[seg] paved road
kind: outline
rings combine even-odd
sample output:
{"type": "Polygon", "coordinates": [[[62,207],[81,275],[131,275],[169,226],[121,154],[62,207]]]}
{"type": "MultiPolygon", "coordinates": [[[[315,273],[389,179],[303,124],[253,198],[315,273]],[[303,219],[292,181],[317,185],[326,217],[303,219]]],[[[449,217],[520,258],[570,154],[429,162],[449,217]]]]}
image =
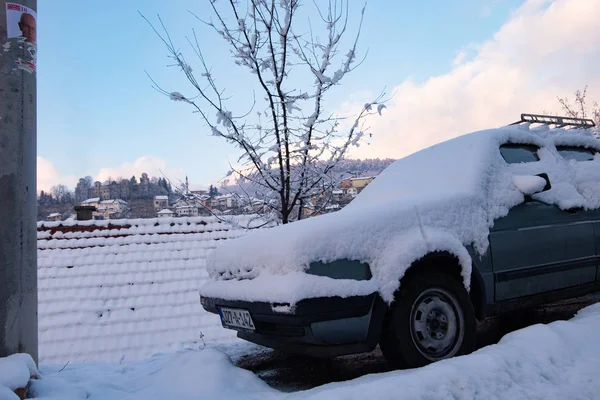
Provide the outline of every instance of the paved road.
{"type": "MultiPolygon", "coordinates": [[[[253,372],[271,386],[283,391],[294,391],[308,389],[328,383],[349,380],[368,374],[386,372],[391,370],[377,347],[372,353],[326,359],[314,359],[290,355],[267,349],[260,348],[236,360],[237,365],[253,372]]],[[[531,325],[569,319],[580,309],[596,302],[600,301],[600,294],[559,303],[528,311],[508,314],[500,317],[489,318],[478,324],[478,348],[497,343],[501,337],[510,332],[531,325]]]]}

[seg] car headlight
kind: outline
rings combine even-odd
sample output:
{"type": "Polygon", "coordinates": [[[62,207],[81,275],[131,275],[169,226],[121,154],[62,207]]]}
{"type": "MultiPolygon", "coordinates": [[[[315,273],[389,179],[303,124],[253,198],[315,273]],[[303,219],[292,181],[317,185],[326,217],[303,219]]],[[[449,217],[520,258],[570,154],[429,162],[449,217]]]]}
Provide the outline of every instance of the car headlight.
{"type": "Polygon", "coordinates": [[[358,261],[344,260],[339,260],[329,263],[323,263],[319,261],[310,263],[309,267],[306,273],[312,275],[328,277],[335,279],[343,279],[368,280],[372,278],[372,276],[369,265],[358,261]]]}

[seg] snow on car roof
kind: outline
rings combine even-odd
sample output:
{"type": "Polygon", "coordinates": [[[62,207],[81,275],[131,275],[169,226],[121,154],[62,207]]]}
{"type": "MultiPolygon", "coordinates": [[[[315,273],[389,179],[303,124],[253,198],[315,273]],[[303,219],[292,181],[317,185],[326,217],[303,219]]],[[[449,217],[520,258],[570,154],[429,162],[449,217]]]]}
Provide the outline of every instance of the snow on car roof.
{"type": "MultiPolygon", "coordinates": [[[[562,209],[581,207],[588,209],[600,207],[600,157],[597,153],[593,161],[580,162],[564,160],[557,152],[554,143],[600,148],[600,142],[585,131],[539,128],[532,129],[526,124],[474,132],[433,146],[396,161],[367,186],[357,198],[341,211],[250,234],[233,242],[220,245],[211,257],[207,268],[212,280],[201,288],[202,295],[252,301],[284,301],[257,283],[253,292],[244,286],[243,299],[238,293],[244,283],[234,280],[223,280],[228,277],[252,279],[262,275],[261,281],[269,282],[269,277],[304,271],[314,261],[330,262],[340,259],[353,259],[369,264],[375,281],[384,300],[391,302],[404,273],[414,261],[433,251],[447,251],[456,256],[461,264],[465,287],[470,288],[471,259],[465,245],[472,245],[481,255],[487,250],[489,230],[496,219],[505,216],[511,208],[523,202],[525,196],[514,183],[514,177],[547,173],[552,185],[551,190],[532,196],[541,201],[556,205],[562,209]],[[499,146],[506,143],[537,145],[539,162],[508,164],[502,157],[499,146]]],[[[330,295],[350,296],[349,283],[340,281],[337,291],[329,287],[330,295]]],[[[304,294],[295,293],[294,297],[316,297],[324,293],[307,286],[304,294]]],[[[279,284],[285,283],[278,277],[279,284]]]]}
{"type": "Polygon", "coordinates": [[[118,362],[123,356],[129,361],[144,358],[157,351],[192,345],[200,340],[201,331],[208,338],[232,338],[234,333],[221,329],[217,317],[204,311],[199,302],[197,288],[207,277],[204,267],[205,257],[219,242],[239,237],[246,233],[245,227],[256,227],[263,223],[254,216],[235,216],[222,223],[213,217],[132,219],[127,220],[42,222],[38,223],[38,279],[39,361],[43,364],[94,361],[118,362]]]}

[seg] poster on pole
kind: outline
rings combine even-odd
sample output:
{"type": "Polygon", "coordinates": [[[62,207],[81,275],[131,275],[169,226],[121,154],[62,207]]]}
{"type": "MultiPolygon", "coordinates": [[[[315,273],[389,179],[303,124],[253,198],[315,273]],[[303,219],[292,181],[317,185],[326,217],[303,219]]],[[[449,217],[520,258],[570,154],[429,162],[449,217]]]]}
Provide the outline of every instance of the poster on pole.
{"type": "MultiPolygon", "coordinates": [[[[31,73],[36,70],[36,26],[37,14],[33,9],[17,3],[7,2],[6,5],[7,31],[7,37],[10,47],[17,45],[18,48],[26,50],[22,57],[18,57],[15,62],[17,68],[31,73]]],[[[5,51],[9,49],[5,48],[5,51]]]]}

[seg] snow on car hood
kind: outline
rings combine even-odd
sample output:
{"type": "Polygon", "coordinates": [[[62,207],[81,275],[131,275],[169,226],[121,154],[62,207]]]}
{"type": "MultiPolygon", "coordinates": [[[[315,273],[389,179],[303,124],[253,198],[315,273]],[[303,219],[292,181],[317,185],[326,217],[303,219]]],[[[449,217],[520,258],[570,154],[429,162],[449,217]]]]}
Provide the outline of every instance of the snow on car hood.
{"type": "Polygon", "coordinates": [[[289,287],[294,289],[293,301],[311,297],[330,296],[350,296],[364,293],[367,287],[380,293],[384,301],[391,302],[404,273],[414,261],[433,251],[447,251],[457,256],[461,266],[465,287],[470,288],[471,260],[465,246],[471,244],[480,255],[487,251],[489,230],[495,219],[505,216],[510,208],[524,201],[524,195],[515,185],[515,177],[547,173],[553,188],[533,197],[564,209],[573,207],[600,208],[600,157],[585,162],[567,161],[558,155],[554,143],[600,148],[600,142],[586,132],[542,129],[537,130],[521,125],[475,132],[430,147],[396,161],[385,170],[341,211],[268,229],[252,232],[243,237],[222,243],[207,261],[207,267],[211,280],[199,290],[204,296],[251,301],[285,301],[286,276],[290,278],[289,287]],[[313,261],[330,262],[341,259],[357,260],[369,264],[373,277],[370,281],[334,280],[320,276],[322,286],[315,277],[307,278],[305,291],[301,290],[303,273],[313,261]],[[507,142],[539,145],[539,162],[507,164],[500,154],[499,146],[507,142]],[[271,289],[275,278],[279,289],[271,289]],[[251,285],[243,279],[253,279],[251,285]]]}

